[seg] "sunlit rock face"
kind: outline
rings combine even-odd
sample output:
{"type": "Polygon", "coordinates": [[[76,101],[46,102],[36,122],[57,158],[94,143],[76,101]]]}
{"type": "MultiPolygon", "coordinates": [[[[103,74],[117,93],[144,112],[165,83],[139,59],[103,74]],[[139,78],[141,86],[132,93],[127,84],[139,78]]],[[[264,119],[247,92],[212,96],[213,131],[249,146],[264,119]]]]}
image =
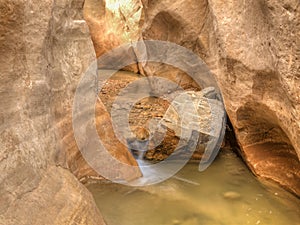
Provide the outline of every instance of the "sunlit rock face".
{"type": "MultiPolygon", "coordinates": [[[[137,41],[141,38],[141,27],[143,19],[143,8],[142,4],[140,0],[124,0],[120,1],[116,0],[89,0],[85,1],[84,10],[84,17],[90,29],[91,35],[94,45],[97,57],[101,56],[116,47],[125,43],[137,41]]],[[[140,71],[137,63],[129,66],[125,68],[130,71],[136,72],[140,71]]],[[[129,57],[133,57],[133,55],[129,55],[129,57]]]]}
{"type": "Polygon", "coordinates": [[[85,19],[88,23],[91,33],[97,56],[99,56],[116,47],[121,44],[126,43],[132,41],[137,41],[140,37],[140,27],[143,16],[142,4],[140,0],[125,0],[121,1],[115,0],[108,0],[104,1],[100,0],[89,0],[85,2],[84,11],[84,15],[85,19]]]}
{"type": "MultiPolygon", "coordinates": [[[[300,196],[300,165],[299,161],[300,153],[300,80],[299,71],[300,65],[299,38],[300,18],[299,1],[295,0],[284,1],[274,0],[256,0],[252,2],[211,0],[206,1],[192,0],[158,1],[142,0],[141,18],[135,17],[136,29],[126,29],[121,28],[122,32],[115,30],[114,35],[120,37],[125,34],[140,39],[155,39],[174,42],[190,49],[201,57],[215,74],[222,92],[228,115],[233,125],[241,150],[241,154],[254,173],[260,176],[276,181],[294,193],[300,196]]],[[[148,63],[139,72],[148,76],[154,75],[162,76],[175,81],[184,76],[177,70],[168,66],[148,63]]],[[[94,45],[101,49],[100,54],[109,50],[105,46],[115,47],[110,38],[97,42],[94,34],[94,45]]],[[[123,23],[124,19],[116,15],[114,22],[118,27],[123,23]]],[[[130,1],[134,5],[132,13],[141,6],[140,2],[130,1]]],[[[190,80],[185,78],[186,88],[189,88],[190,80]]],[[[93,36],[93,24],[88,21],[93,36]]],[[[103,11],[109,11],[103,2],[103,11]]],[[[117,43],[123,44],[125,39],[117,43]]],[[[157,92],[162,91],[157,88],[157,92]]],[[[153,87],[155,92],[155,83],[153,87]]]]}

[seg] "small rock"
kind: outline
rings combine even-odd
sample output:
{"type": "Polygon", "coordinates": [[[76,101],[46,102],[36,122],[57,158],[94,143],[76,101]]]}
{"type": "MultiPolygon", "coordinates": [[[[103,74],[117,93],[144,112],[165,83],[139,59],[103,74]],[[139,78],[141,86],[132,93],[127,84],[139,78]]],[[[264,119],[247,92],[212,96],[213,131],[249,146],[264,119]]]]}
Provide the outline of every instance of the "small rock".
{"type": "Polygon", "coordinates": [[[233,191],[229,191],[224,193],[223,192],[223,197],[226,199],[235,200],[240,198],[242,196],[238,193],[233,191]]]}

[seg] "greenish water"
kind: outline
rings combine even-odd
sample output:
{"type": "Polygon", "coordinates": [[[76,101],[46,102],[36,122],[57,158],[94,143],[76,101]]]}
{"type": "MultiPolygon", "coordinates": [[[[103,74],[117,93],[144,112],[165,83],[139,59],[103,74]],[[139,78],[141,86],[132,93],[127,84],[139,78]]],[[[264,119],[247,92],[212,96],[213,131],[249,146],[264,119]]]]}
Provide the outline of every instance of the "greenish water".
{"type": "Polygon", "coordinates": [[[255,224],[284,225],[300,225],[300,200],[284,190],[272,184],[263,184],[252,175],[238,157],[232,153],[228,152],[223,152],[207,170],[203,172],[198,172],[198,164],[188,164],[174,177],[162,183],[154,185],[138,188],[131,187],[118,184],[91,184],[87,187],[92,193],[99,208],[108,225],[232,225],[255,224]]]}

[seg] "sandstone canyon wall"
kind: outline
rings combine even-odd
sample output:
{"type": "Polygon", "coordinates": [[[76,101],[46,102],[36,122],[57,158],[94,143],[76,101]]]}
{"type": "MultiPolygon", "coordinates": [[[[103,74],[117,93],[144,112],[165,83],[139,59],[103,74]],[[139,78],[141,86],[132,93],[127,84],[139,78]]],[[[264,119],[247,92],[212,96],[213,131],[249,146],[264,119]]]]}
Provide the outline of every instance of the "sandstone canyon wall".
{"type": "MultiPolygon", "coordinates": [[[[300,3],[296,0],[263,0],[245,1],[231,0],[226,2],[219,0],[167,0],[161,1],[143,0],[139,1],[133,0],[123,1],[132,6],[132,11],[120,9],[114,0],[98,1],[85,1],[89,11],[93,3],[101,4],[101,14],[94,12],[98,17],[87,15],[86,19],[90,28],[96,51],[100,55],[108,51],[115,46],[113,39],[105,39],[96,31],[103,30],[99,24],[106,24],[106,18],[114,14],[114,20],[118,27],[109,31],[110,37],[119,37],[126,33],[130,39],[118,39],[117,43],[122,44],[132,40],[160,40],[174,42],[191,50],[202,58],[207,64],[215,75],[222,92],[227,112],[234,128],[241,151],[241,155],[254,173],[259,176],[276,181],[292,192],[300,195],[300,165],[299,161],[300,153],[300,53],[299,49],[300,3]],[[135,27],[129,26],[134,21],[135,27]],[[111,5],[115,6],[112,11],[111,5]]],[[[181,76],[179,71],[168,66],[148,63],[140,73],[147,75],[155,74],[176,81],[176,77],[181,76]]]]}
{"type": "Polygon", "coordinates": [[[70,115],[72,100],[76,84],[81,75],[95,56],[88,29],[82,17],[83,1],[62,0],[26,1],[17,0],[11,1],[0,0],[0,7],[0,52],[1,78],[0,99],[0,119],[1,123],[0,136],[0,170],[0,221],[0,225],[65,224],[89,224],[98,225],[104,223],[91,195],[70,171],[65,155],[64,135],[66,132],[62,128],[70,129],[70,115]]]}
{"type": "Polygon", "coordinates": [[[216,72],[225,100],[227,112],[233,124],[241,149],[242,156],[250,167],[257,175],[274,180],[299,196],[300,192],[300,168],[299,164],[300,152],[300,128],[299,124],[300,114],[300,79],[299,40],[300,12],[299,1],[253,1],[246,3],[238,1],[230,1],[226,4],[213,0],[210,5],[214,16],[214,25],[218,30],[216,42],[222,52],[218,53],[221,70],[216,72]]]}
{"type": "MultiPolygon", "coordinates": [[[[298,0],[278,0],[230,1],[210,0],[143,1],[127,0],[123,11],[119,11],[114,1],[107,0],[105,5],[101,0],[98,21],[87,18],[97,54],[101,55],[117,45],[130,41],[145,39],[155,39],[171,41],[193,50],[204,60],[215,74],[222,91],[228,115],[233,125],[245,161],[256,174],[276,181],[300,196],[299,167],[300,145],[300,73],[299,52],[300,8],[298,0]]],[[[28,1],[16,0],[10,1],[0,0],[0,63],[1,67],[0,100],[0,119],[1,123],[0,140],[0,225],[17,224],[105,224],[89,193],[77,180],[87,176],[98,176],[86,163],[77,149],[72,130],[71,107],[77,83],[95,56],[90,34],[82,15],[83,7],[83,0],[58,0],[28,1]]],[[[147,68],[158,75],[175,78],[181,74],[177,70],[160,65],[154,67],[148,64],[143,74],[148,75],[147,68]]],[[[137,165],[124,146],[119,148],[117,143],[110,151],[114,154],[120,149],[120,157],[128,164],[137,165]]],[[[100,110],[101,114],[97,115],[98,123],[107,126],[107,114],[100,110]]],[[[128,68],[136,72],[141,71],[138,65],[128,68]]],[[[110,142],[116,140],[114,135],[108,135],[110,142]]],[[[137,169],[133,176],[141,176],[137,169]]]]}

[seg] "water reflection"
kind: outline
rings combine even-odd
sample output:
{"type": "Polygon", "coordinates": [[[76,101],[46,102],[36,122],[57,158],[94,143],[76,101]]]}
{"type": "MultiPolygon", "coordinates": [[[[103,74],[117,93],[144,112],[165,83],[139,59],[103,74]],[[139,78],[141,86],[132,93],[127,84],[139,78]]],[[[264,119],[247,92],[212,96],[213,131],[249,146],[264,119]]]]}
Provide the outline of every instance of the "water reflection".
{"type": "Polygon", "coordinates": [[[281,225],[285,224],[294,225],[300,224],[300,200],[289,193],[273,185],[260,183],[248,170],[238,157],[230,152],[222,152],[212,165],[206,171],[199,173],[197,164],[188,164],[174,177],[162,183],[154,185],[138,188],[131,187],[118,184],[92,184],[87,187],[92,193],[108,225],[191,225],[213,225],[260,224],[281,225]]]}

